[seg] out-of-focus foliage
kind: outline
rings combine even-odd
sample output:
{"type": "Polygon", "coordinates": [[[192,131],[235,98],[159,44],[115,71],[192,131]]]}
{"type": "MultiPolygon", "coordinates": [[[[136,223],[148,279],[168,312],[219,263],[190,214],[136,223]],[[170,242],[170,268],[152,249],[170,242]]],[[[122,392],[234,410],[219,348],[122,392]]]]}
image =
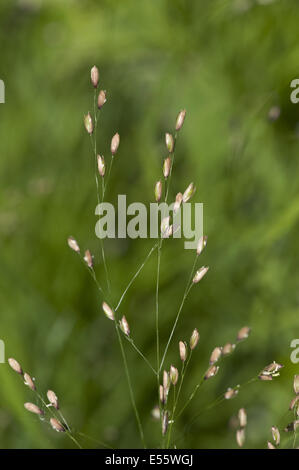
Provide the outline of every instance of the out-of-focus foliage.
{"type": "MultiPolygon", "coordinates": [[[[178,110],[187,108],[187,119],[178,140],[172,197],[194,180],[197,186],[196,201],[204,202],[204,229],[209,239],[201,261],[211,267],[207,277],[193,289],[174,337],[166,365],[179,364],[177,341],[187,339],[195,326],[200,330],[200,343],[191,364],[182,401],[186,399],[205,370],[212,347],[234,340],[238,329],[247,324],[253,328],[250,338],[222,363],[218,376],[204,384],[193,403],[178,420],[176,438],[178,447],[236,447],[234,433],[228,422],[241,406],[248,411],[247,447],[264,447],[272,424],[280,424],[292,394],[292,376],[299,368],[290,362],[290,340],[299,336],[298,319],[299,194],[298,107],[290,102],[290,81],[298,75],[298,0],[272,1],[258,0],[101,0],[69,1],[2,0],[0,6],[0,77],[6,84],[6,104],[0,106],[0,239],[1,243],[0,300],[0,336],[6,343],[6,357],[16,357],[45,391],[49,386],[59,395],[64,413],[76,429],[116,447],[137,447],[140,443],[113,327],[100,310],[100,298],[86,270],[65,243],[70,233],[95,253],[96,270],[100,279],[105,279],[94,230],[96,201],[93,161],[89,139],[83,128],[83,114],[92,109],[93,92],[89,78],[90,66],[98,64],[101,84],[109,97],[99,119],[99,149],[108,159],[111,136],[118,130],[122,139],[110,182],[109,199],[116,202],[117,194],[127,194],[128,202],[153,200],[153,185],[160,176],[161,161],[165,155],[164,133],[172,129],[178,110]],[[242,389],[236,398],[204,413],[189,427],[189,422],[228,387],[247,381],[273,360],[286,364],[280,377],[269,383],[255,382],[242,389]],[[272,106],[281,108],[277,121],[267,119],[272,106]]],[[[4,363],[0,367],[1,386],[0,433],[1,447],[72,447],[67,438],[57,434],[23,409],[23,402],[32,400],[31,393],[4,363]]],[[[126,314],[136,343],[150,360],[155,362],[154,297],[156,261],[155,254],[127,295],[121,312],[126,314]]],[[[165,344],[182,295],[194,254],[184,249],[181,241],[164,243],[161,271],[161,341],[165,344]]],[[[106,245],[115,302],[149,249],[153,241],[111,240],[106,245]]],[[[155,379],[132,349],[126,348],[148,446],[158,446],[160,430],[149,414],[156,403],[155,379]]],[[[97,446],[95,442],[83,439],[83,447],[97,446]]]]}

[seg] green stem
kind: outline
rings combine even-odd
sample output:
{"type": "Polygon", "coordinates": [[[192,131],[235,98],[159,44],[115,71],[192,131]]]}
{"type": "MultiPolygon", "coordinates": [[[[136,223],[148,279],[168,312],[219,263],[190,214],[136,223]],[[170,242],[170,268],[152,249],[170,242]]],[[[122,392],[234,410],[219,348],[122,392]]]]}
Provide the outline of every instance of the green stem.
{"type": "Polygon", "coordinates": [[[135,398],[133,391],[131,380],[127,363],[127,361],[125,353],[121,336],[118,327],[116,320],[114,322],[119,343],[126,374],[129,391],[132,405],[135,415],[140,435],[144,448],[146,448],[143,429],[140,418],[137,408],[135,398]]]}

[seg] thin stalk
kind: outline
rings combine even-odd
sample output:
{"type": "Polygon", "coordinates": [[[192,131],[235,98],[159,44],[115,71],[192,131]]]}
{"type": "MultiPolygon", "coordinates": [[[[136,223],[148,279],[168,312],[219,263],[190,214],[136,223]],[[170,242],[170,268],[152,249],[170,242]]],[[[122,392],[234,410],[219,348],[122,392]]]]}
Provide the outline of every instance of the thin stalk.
{"type": "Polygon", "coordinates": [[[126,335],[123,336],[126,338],[126,339],[132,346],[136,351],[142,358],[149,367],[153,372],[156,376],[157,373],[155,369],[152,366],[148,360],[135,344],[132,338],[131,338],[126,335]]]}
{"type": "Polygon", "coordinates": [[[126,357],[125,353],[121,336],[118,327],[116,320],[114,322],[117,335],[120,347],[126,375],[127,379],[128,385],[131,401],[135,415],[140,435],[142,443],[143,443],[143,447],[146,448],[143,429],[140,418],[137,408],[135,398],[133,391],[131,380],[130,376],[126,357]]]}
{"type": "Polygon", "coordinates": [[[180,306],[177,314],[166,346],[164,352],[161,363],[159,368],[160,372],[162,368],[165,360],[166,355],[172,339],[174,333],[178,322],[185,302],[191,289],[193,286],[192,280],[194,271],[198,257],[197,253],[196,255],[188,280],[180,306]]]}
{"type": "MultiPolygon", "coordinates": [[[[98,179],[97,162],[97,122],[98,124],[97,116],[98,110],[97,112],[96,105],[96,91],[95,89],[94,96],[94,118],[95,122],[94,131],[94,144],[93,148],[94,152],[95,168],[95,176],[97,195],[97,199],[98,205],[100,204],[99,185],[98,179]]],[[[110,284],[108,270],[105,253],[104,246],[102,238],[100,238],[100,246],[102,259],[104,267],[107,285],[108,292],[110,292],[110,284]]],[[[102,202],[104,202],[104,191],[103,187],[104,181],[102,177],[102,202]]]]}
{"type": "Polygon", "coordinates": [[[86,434],[81,432],[78,432],[78,436],[79,435],[96,443],[103,447],[107,448],[108,449],[112,449],[114,448],[105,443],[86,434]]]}
{"type": "Polygon", "coordinates": [[[183,383],[186,372],[187,369],[192,356],[192,350],[191,350],[185,367],[185,361],[183,364],[180,383],[176,399],[175,398],[172,416],[171,421],[172,421],[170,427],[168,435],[167,448],[169,448],[170,440],[175,417],[175,414],[179,398],[183,383]]]}
{"type": "Polygon", "coordinates": [[[155,249],[157,248],[158,244],[157,242],[151,249],[147,255],[145,259],[138,269],[129,282],[127,286],[123,292],[117,305],[115,309],[115,311],[117,311],[121,304],[127,292],[139,274],[142,270],[148,260],[155,249]]]}

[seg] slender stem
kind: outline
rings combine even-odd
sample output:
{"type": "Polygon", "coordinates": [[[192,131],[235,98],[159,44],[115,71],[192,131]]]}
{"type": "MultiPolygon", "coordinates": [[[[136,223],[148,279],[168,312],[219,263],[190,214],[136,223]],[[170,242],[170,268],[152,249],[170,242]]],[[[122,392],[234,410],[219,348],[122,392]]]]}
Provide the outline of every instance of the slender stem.
{"type": "Polygon", "coordinates": [[[137,408],[135,398],[133,391],[131,380],[130,376],[126,357],[125,353],[121,336],[118,327],[116,320],[115,321],[115,327],[120,347],[126,375],[127,379],[130,396],[137,423],[139,430],[140,435],[144,448],[146,448],[143,429],[140,418],[137,408]]]}
{"type": "Polygon", "coordinates": [[[103,447],[107,448],[108,449],[112,449],[114,448],[105,443],[86,434],[81,432],[78,432],[78,436],[79,435],[96,443],[103,447]]]}
{"type": "MultiPolygon", "coordinates": [[[[97,158],[97,124],[98,124],[96,104],[96,91],[95,89],[94,96],[94,118],[95,122],[94,131],[94,146],[93,146],[95,165],[95,176],[97,195],[97,201],[98,205],[100,204],[100,200],[99,183],[98,179],[97,158]]],[[[105,255],[104,244],[102,238],[100,238],[100,246],[102,259],[104,267],[107,285],[108,292],[110,292],[110,284],[107,264],[105,255]]],[[[104,181],[102,177],[102,202],[104,202],[104,187],[103,189],[104,181]]]]}
{"type": "Polygon", "coordinates": [[[166,346],[164,352],[160,366],[160,371],[163,366],[166,355],[172,339],[174,333],[178,322],[185,302],[191,289],[193,286],[192,279],[194,271],[198,257],[197,253],[190,273],[190,274],[184,293],[179,309],[177,314],[166,346]]]}
{"type": "Polygon", "coordinates": [[[114,159],[114,155],[112,155],[107,176],[106,183],[104,186],[103,193],[103,200],[104,202],[104,198],[106,191],[106,190],[108,186],[109,181],[112,168],[114,159]]]}
{"type": "Polygon", "coordinates": [[[127,286],[123,292],[117,305],[115,309],[115,311],[117,311],[121,304],[127,292],[143,268],[153,252],[156,248],[157,248],[158,244],[157,242],[151,249],[147,255],[145,259],[138,269],[129,282],[127,286]]]}
{"type": "Polygon", "coordinates": [[[126,339],[132,346],[136,351],[143,359],[145,362],[153,372],[156,376],[157,373],[155,369],[152,366],[148,360],[135,344],[132,338],[131,338],[126,335],[124,335],[126,339]]]}
{"type": "MultiPolygon", "coordinates": [[[[46,403],[42,397],[38,392],[36,389],[35,392],[40,401],[41,401],[46,409],[47,410],[52,414],[55,419],[57,419],[57,417],[56,415],[51,408],[52,407],[48,407],[46,403]]],[[[79,443],[74,437],[69,427],[67,426],[68,429],[65,429],[65,431],[68,436],[78,447],[78,448],[82,449],[82,447],[79,443]]]]}
{"type": "Polygon", "coordinates": [[[160,411],[160,421],[162,437],[162,445],[164,449],[164,442],[165,436],[163,436],[162,424],[163,418],[162,406],[161,405],[159,388],[160,390],[160,370],[159,366],[160,362],[160,358],[159,335],[159,290],[160,274],[161,254],[161,250],[163,241],[161,238],[161,242],[159,239],[158,244],[157,269],[156,282],[155,310],[155,318],[156,340],[156,355],[157,365],[156,369],[157,387],[158,400],[160,411]]]}

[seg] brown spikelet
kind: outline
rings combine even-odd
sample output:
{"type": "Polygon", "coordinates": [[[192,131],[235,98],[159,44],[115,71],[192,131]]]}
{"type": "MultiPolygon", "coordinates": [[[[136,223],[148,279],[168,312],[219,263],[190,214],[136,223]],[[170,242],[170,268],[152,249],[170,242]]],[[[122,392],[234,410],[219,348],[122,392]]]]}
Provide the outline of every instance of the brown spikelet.
{"type": "Polygon", "coordinates": [[[31,377],[28,373],[24,373],[24,381],[25,385],[27,385],[31,390],[35,391],[36,389],[35,385],[31,377]]]}
{"type": "Polygon", "coordinates": [[[50,403],[54,408],[59,409],[59,406],[58,399],[54,391],[50,390],[48,390],[47,393],[47,397],[50,403]]]}
{"type": "Polygon", "coordinates": [[[112,137],[111,144],[111,154],[114,156],[116,154],[119,147],[120,141],[120,137],[118,133],[117,133],[112,137]]]}
{"type": "Polygon", "coordinates": [[[200,338],[198,330],[195,328],[192,333],[192,334],[190,338],[190,348],[192,351],[196,347],[198,343],[200,338]]]}
{"type": "Polygon", "coordinates": [[[13,358],[9,358],[8,361],[9,366],[16,372],[21,375],[23,375],[23,372],[20,364],[13,358]]]}
{"type": "Polygon", "coordinates": [[[24,404],[24,407],[29,411],[35,414],[40,415],[44,415],[44,411],[36,405],[32,403],[28,402],[24,404]]]}
{"type": "Polygon", "coordinates": [[[52,427],[52,428],[58,432],[65,432],[66,430],[62,423],[57,419],[56,418],[52,418],[50,419],[50,423],[52,427]]]}
{"type": "Polygon", "coordinates": [[[239,447],[242,447],[244,445],[245,441],[245,431],[243,427],[242,429],[238,429],[236,433],[236,440],[239,447]]]}
{"type": "Polygon", "coordinates": [[[222,347],[216,347],[212,352],[211,356],[210,357],[210,364],[212,365],[218,361],[222,354],[222,347]]]}
{"type": "Polygon", "coordinates": [[[80,248],[76,240],[71,236],[69,237],[68,237],[67,241],[70,248],[74,251],[78,253],[80,252],[80,248]]]}
{"type": "Polygon", "coordinates": [[[247,338],[248,338],[249,335],[251,330],[248,326],[244,326],[246,327],[241,328],[238,333],[237,336],[237,341],[241,341],[247,338]]]}
{"type": "Polygon", "coordinates": [[[106,97],[106,92],[103,90],[102,89],[99,93],[97,103],[98,109],[101,109],[103,107],[107,100],[106,97]]]}
{"type": "Polygon", "coordinates": [[[91,268],[93,267],[93,257],[90,251],[91,250],[86,250],[84,256],[84,260],[88,267],[91,268]]]}
{"type": "Polygon", "coordinates": [[[96,88],[97,88],[99,81],[99,71],[97,67],[95,66],[93,66],[91,70],[91,82],[95,89],[96,88]]]}

